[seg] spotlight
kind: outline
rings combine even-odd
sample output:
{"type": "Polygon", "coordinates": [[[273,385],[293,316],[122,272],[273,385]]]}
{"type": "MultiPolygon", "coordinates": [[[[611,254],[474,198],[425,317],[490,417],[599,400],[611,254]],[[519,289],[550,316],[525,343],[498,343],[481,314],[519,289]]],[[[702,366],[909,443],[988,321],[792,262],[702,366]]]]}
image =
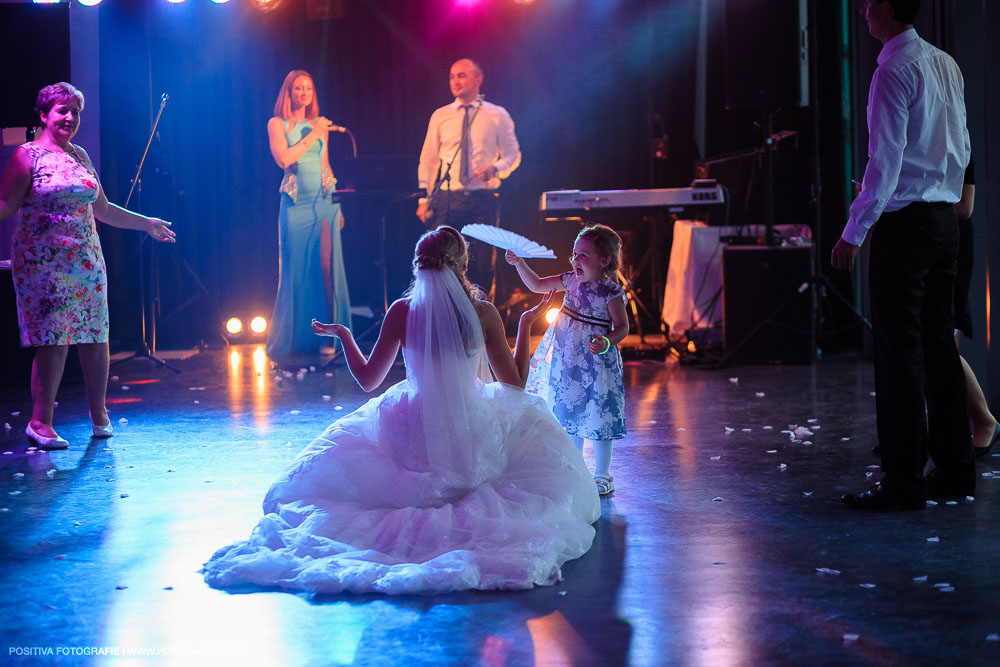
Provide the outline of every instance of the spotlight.
{"type": "Polygon", "coordinates": [[[235,336],[239,334],[243,331],[243,321],[236,317],[230,317],[225,324],[225,328],[228,334],[232,336],[235,336]]]}
{"type": "Polygon", "coordinates": [[[250,330],[255,334],[261,334],[265,332],[267,328],[267,321],[264,317],[256,316],[251,319],[249,326],[250,330]]]}
{"type": "Polygon", "coordinates": [[[213,3],[218,4],[223,4],[229,1],[230,0],[212,0],[213,3]]]}
{"type": "Polygon", "coordinates": [[[183,0],[168,0],[166,1],[172,4],[179,4],[185,1],[183,0]]]}
{"type": "Polygon", "coordinates": [[[91,6],[95,6],[99,4],[102,0],[77,0],[79,4],[90,7],[91,6]]]}
{"type": "Polygon", "coordinates": [[[256,9],[264,13],[268,13],[275,10],[280,6],[284,4],[284,0],[249,0],[249,3],[256,9]]]}
{"type": "Polygon", "coordinates": [[[557,308],[551,308],[546,311],[545,315],[545,319],[547,323],[551,324],[555,321],[561,309],[557,308]]]}

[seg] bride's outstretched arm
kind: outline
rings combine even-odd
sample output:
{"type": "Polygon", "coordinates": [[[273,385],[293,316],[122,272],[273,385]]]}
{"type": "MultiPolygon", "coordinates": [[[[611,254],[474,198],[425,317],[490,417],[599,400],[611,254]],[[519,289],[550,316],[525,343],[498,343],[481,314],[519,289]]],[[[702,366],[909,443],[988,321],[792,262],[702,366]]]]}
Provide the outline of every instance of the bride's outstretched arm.
{"type": "Polygon", "coordinates": [[[539,304],[523,313],[520,319],[513,357],[508,346],[502,321],[495,307],[487,302],[482,302],[484,310],[482,320],[487,355],[496,379],[501,382],[523,388],[526,382],[531,353],[530,344],[530,327],[545,311],[551,303],[554,292],[549,291],[543,298],[539,304]]]}
{"type": "Polygon", "coordinates": [[[341,340],[347,365],[354,378],[366,392],[370,392],[380,385],[392,367],[403,339],[408,308],[408,301],[403,298],[392,303],[382,323],[379,336],[367,360],[361,351],[348,328],[339,324],[323,324],[314,319],[312,325],[314,333],[325,336],[336,336],[341,340]]]}
{"type": "Polygon", "coordinates": [[[521,379],[521,387],[526,383],[532,351],[530,343],[530,333],[531,325],[541,317],[548,309],[552,302],[555,290],[551,290],[542,297],[541,301],[532,308],[525,311],[520,318],[517,336],[513,358],[521,379]]]}

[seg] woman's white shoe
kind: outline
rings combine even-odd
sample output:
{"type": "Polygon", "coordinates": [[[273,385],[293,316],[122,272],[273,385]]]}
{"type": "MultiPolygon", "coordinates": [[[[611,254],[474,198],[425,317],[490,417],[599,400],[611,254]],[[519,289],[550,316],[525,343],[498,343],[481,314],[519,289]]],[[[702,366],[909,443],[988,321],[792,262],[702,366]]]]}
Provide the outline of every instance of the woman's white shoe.
{"type": "Polygon", "coordinates": [[[43,449],[66,449],[68,446],[68,441],[61,437],[57,434],[53,437],[49,437],[38,434],[31,426],[30,421],[26,428],[25,432],[28,438],[38,446],[43,449]]]}
{"type": "Polygon", "coordinates": [[[93,436],[99,438],[104,438],[113,436],[113,426],[109,419],[109,422],[105,425],[99,425],[92,422],[92,428],[93,436]]]}

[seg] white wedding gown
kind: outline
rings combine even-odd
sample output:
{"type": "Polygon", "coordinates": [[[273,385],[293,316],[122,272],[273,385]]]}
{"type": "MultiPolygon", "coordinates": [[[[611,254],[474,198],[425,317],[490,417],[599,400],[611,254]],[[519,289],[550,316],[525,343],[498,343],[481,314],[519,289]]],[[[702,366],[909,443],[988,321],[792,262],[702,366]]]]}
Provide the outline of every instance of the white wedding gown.
{"type": "Polygon", "coordinates": [[[596,488],[580,454],[542,400],[501,382],[484,384],[475,377],[483,349],[482,329],[475,310],[451,271],[419,271],[410,300],[404,356],[408,378],[332,424],[300,454],[264,497],[263,516],[248,539],[217,551],[203,569],[208,584],[221,587],[247,583],[323,593],[355,592],[435,594],[464,589],[523,589],[560,581],[562,563],[583,555],[591,546],[600,509],[596,488]]]}

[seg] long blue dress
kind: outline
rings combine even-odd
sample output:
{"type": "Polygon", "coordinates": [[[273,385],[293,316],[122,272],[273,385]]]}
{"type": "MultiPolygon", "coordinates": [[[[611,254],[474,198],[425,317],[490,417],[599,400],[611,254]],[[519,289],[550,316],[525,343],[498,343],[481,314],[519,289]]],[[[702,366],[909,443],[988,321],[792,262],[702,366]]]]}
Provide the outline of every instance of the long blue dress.
{"type": "MultiPolygon", "coordinates": [[[[325,140],[320,139],[295,163],[286,168],[281,187],[279,221],[279,282],[267,340],[267,354],[273,358],[319,355],[321,345],[329,340],[315,335],[311,328],[311,318],[351,326],[349,297],[342,252],[340,227],[342,216],[339,204],[333,203],[330,196],[335,189],[332,183],[324,190],[321,168],[321,158],[325,140]],[[331,240],[329,262],[331,275],[324,277],[322,267],[322,235],[324,226],[328,227],[331,240]],[[328,283],[331,299],[327,299],[328,283]]],[[[288,130],[289,121],[285,121],[287,145],[295,145],[313,130],[308,121],[295,121],[288,130]]]]}

